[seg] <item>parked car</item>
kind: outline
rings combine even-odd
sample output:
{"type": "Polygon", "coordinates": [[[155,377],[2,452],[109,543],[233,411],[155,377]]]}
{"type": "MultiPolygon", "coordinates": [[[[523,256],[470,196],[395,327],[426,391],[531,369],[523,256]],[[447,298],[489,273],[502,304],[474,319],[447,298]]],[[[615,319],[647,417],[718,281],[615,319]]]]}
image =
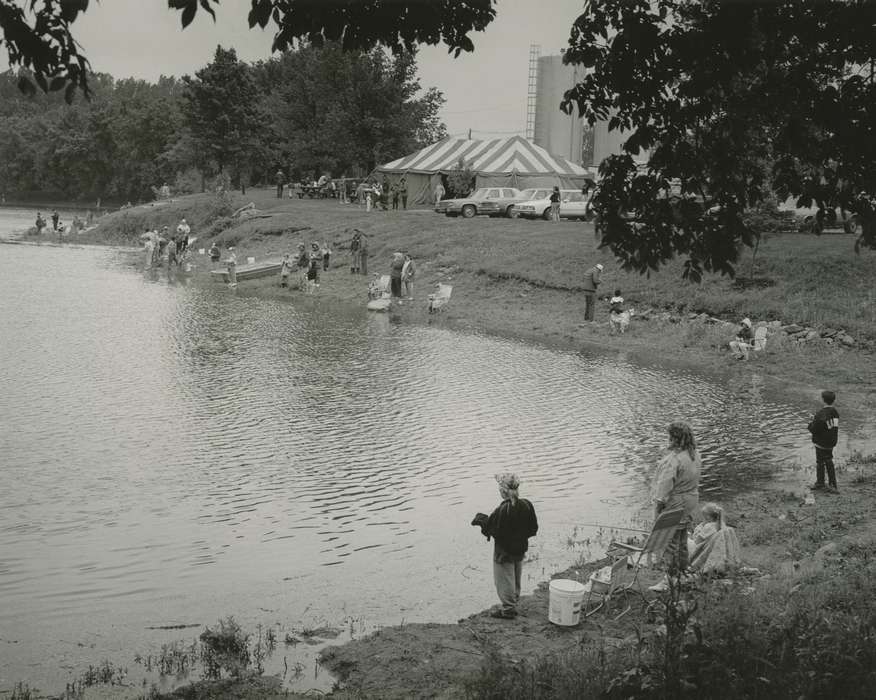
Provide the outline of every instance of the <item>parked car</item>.
{"type": "MultiPolygon", "coordinates": [[[[588,220],[590,216],[589,204],[590,194],[583,194],[580,190],[560,189],[560,216],[564,218],[588,220]]],[[[550,199],[551,189],[540,191],[546,193],[540,198],[515,204],[512,215],[527,218],[543,218],[549,221],[551,205],[550,199]]]]}
{"type": "Polygon", "coordinates": [[[515,203],[519,201],[521,192],[515,188],[495,187],[493,188],[480,188],[467,197],[443,200],[436,205],[435,211],[444,213],[448,216],[456,216],[460,215],[467,219],[477,215],[506,216],[510,214],[515,203]]]}

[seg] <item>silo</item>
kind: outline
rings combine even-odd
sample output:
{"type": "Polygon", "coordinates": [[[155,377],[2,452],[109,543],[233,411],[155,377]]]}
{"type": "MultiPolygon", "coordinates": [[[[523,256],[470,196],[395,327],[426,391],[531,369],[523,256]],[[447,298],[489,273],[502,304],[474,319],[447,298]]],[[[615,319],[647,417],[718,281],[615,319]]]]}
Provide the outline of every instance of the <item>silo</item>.
{"type": "Polygon", "coordinates": [[[561,111],[560,106],[564,93],[580,81],[583,72],[582,68],[563,64],[561,55],[538,57],[538,75],[536,91],[536,106],[534,126],[534,142],[553,154],[565,157],[575,163],[581,163],[584,126],[575,109],[572,115],[568,115],[561,111]]]}

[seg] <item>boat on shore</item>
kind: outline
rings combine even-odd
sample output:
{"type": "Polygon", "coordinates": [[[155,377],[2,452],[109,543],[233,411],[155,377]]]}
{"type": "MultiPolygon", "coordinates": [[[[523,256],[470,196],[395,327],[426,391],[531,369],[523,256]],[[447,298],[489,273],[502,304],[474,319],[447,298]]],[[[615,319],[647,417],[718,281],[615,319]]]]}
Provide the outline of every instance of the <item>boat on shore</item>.
{"type": "MultiPolygon", "coordinates": [[[[264,277],[280,273],[282,261],[265,261],[257,263],[249,263],[236,266],[236,278],[238,282],[240,281],[264,277]]],[[[218,280],[224,282],[228,282],[228,272],[226,267],[222,267],[224,268],[211,271],[211,276],[214,280],[218,280]]]]}

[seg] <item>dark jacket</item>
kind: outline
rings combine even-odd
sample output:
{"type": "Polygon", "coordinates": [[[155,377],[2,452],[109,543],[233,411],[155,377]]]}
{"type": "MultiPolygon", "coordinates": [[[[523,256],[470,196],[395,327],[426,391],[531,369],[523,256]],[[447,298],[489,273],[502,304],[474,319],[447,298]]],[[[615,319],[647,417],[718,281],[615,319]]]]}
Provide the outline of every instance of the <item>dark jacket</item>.
{"type": "Polygon", "coordinates": [[[817,412],[808,426],[808,430],[812,435],[812,442],[818,447],[830,449],[836,446],[838,437],[839,415],[837,410],[832,406],[825,406],[817,412]]]}
{"type": "Polygon", "coordinates": [[[505,554],[513,560],[521,560],[528,548],[528,538],[537,535],[538,525],[535,511],[531,503],[525,499],[518,499],[516,503],[505,499],[493,512],[489,517],[485,534],[493,537],[495,541],[495,555],[497,559],[505,554]]]}

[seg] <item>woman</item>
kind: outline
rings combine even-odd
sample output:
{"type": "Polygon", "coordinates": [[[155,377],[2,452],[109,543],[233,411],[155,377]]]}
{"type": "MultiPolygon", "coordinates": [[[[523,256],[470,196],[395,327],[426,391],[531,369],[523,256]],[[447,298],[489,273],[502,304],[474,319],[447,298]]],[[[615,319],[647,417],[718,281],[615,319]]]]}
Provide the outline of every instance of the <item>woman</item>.
{"type": "Polygon", "coordinates": [[[522,564],[528,545],[528,538],[537,535],[538,525],[535,511],[529,500],[518,498],[519,480],[514,473],[504,473],[496,476],[502,502],[489,517],[483,533],[494,538],[494,551],[493,562],[494,580],[501,607],[491,612],[491,616],[503,619],[511,619],[516,618],[521,586],[522,564]]]}
{"type": "Polygon", "coordinates": [[[690,425],[686,422],[676,421],[668,426],[669,445],[667,453],[658,463],[654,482],[653,497],[655,508],[655,518],[665,510],[683,509],[682,520],[665,554],[670,575],[681,572],[688,568],[687,531],[699,506],[698,490],[701,467],[701,460],[690,425]]]}

